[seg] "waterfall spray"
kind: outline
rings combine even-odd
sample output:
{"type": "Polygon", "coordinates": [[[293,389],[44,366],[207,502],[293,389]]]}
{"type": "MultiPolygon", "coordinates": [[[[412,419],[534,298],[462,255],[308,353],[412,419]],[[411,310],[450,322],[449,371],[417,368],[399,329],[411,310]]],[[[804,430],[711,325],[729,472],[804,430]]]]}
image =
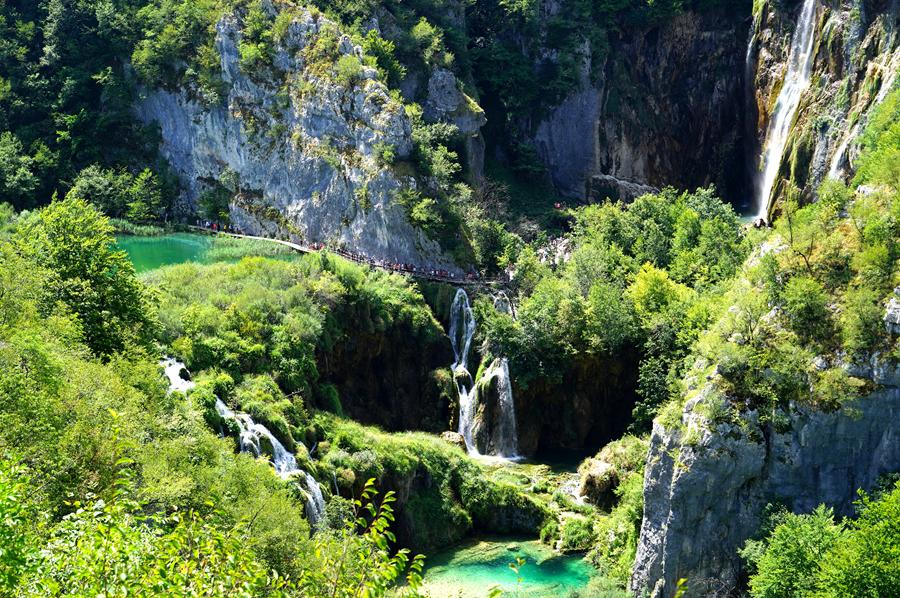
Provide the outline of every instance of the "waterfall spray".
{"type": "Polygon", "coordinates": [[[788,70],[769,125],[760,164],[762,173],[757,200],[757,217],[767,220],[769,204],[787,142],[802,95],[810,85],[814,57],[813,53],[815,28],[816,0],[804,0],[795,32],[793,36],[788,59],[788,70]]]}

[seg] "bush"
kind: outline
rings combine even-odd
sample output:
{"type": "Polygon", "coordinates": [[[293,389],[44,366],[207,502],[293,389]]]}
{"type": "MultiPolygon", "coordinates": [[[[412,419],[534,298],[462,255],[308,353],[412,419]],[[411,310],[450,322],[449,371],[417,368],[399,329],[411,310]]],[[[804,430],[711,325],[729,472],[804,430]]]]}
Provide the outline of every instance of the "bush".
{"type": "Polygon", "coordinates": [[[593,543],[594,539],[593,521],[589,518],[581,516],[571,516],[564,520],[560,533],[561,542],[559,547],[566,552],[576,552],[587,551],[593,543]]]}
{"type": "Polygon", "coordinates": [[[844,348],[852,354],[860,355],[873,349],[882,337],[883,333],[882,309],[878,293],[866,288],[848,290],[845,295],[840,317],[840,327],[844,348]]]}
{"type": "Polygon", "coordinates": [[[359,81],[362,74],[362,65],[354,55],[349,54],[345,54],[338,59],[335,65],[334,77],[337,83],[347,89],[352,88],[359,81]]]}
{"type": "Polygon", "coordinates": [[[825,340],[831,331],[830,314],[827,304],[829,300],[828,295],[820,283],[809,276],[795,276],[789,280],[785,287],[782,297],[785,313],[792,328],[801,338],[820,342],[825,340]]]}

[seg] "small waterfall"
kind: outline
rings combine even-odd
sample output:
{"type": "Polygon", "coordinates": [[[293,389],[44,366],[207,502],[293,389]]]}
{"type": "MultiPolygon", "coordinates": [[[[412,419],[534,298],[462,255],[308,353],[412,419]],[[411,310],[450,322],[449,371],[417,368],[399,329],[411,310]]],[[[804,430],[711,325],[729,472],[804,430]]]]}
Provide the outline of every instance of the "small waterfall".
{"type": "Polygon", "coordinates": [[[484,375],[484,383],[495,379],[499,398],[499,418],[494,427],[492,438],[494,454],[503,458],[511,460],[519,459],[518,448],[518,439],[514,400],[507,358],[495,359],[484,375]]]}
{"type": "Polygon", "coordinates": [[[465,441],[468,454],[478,455],[478,451],[473,438],[473,431],[477,397],[471,375],[467,369],[468,356],[476,327],[476,323],[467,293],[461,287],[456,293],[451,307],[450,322],[450,338],[455,360],[451,367],[458,392],[459,402],[459,423],[458,430],[465,441]]]}
{"type": "MultiPolygon", "coordinates": [[[[861,117],[850,129],[845,135],[835,151],[831,159],[828,176],[834,179],[843,180],[847,174],[851,165],[848,150],[851,143],[859,136],[864,121],[861,117]]],[[[893,88],[900,66],[900,49],[886,57],[882,67],[886,73],[886,77],[882,82],[880,89],[871,105],[870,110],[882,102],[893,88]]]]}
{"type": "MultiPolygon", "coordinates": [[[[277,474],[285,480],[295,474],[300,473],[304,475],[307,488],[305,511],[312,527],[315,528],[324,516],[325,502],[320,486],[313,476],[299,468],[294,454],[288,451],[278,439],[264,426],[255,422],[248,414],[233,412],[222,400],[216,398],[215,408],[218,414],[225,419],[233,421],[239,426],[239,447],[241,452],[251,453],[258,457],[264,456],[264,442],[271,447],[273,465],[277,474]]],[[[167,358],[160,362],[169,381],[169,392],[179,391],[185,393],[196,386],[193,381],[182,376],[182,372],[187,372],[185,364],[172,358],[167,358]]]]}
{"type": "Polygon", "coordinates": [[[311,474],[304,472],[307,486],[307,494],[306,515],[314,529],[323,519],[325,512],[325,501],[319,484],[311,474]]]}
{"type": "MultiPolygon", "coordinates": [[[[499,398],[499,418],[493,428],[490,446],[493,455],[506,459],[518,459],[518,438],[514,402],[507,358],[495,359],[476,385],[467,369],[468,357],[476,327],[476,323],[468,295],[463,289],[458,289],[451,308],[450,321],[450,337],[455,359],[452,369],[459,397],[459,422],[458,431],[465,441],[467,452],[474,456],[480,455],[475,439],[476,417],[479,400],[479,388],[488,388],[490,380],[495,380],[499,398]]],[[[512,304],[507,295],[502,292],[493,297],[495,308],[506,313],[513,313],[512,304]]]]}
{"type": "Polygon", "coordinates": [[[515,318],[515,309],[513,304],[506,292],[501,290],[492,295],[493,305],[496,311],[507,314],[515,318]]]}
{"type": "Polygon", "coordinates": [[[835,179],[842,180],[848,171],[845,165],[849,166],[849,160],[848,149],[851,142],[859,135],[860,125],[858,121],[846,134],[832,157],[830,164],[828,177],[835,179]]]}
{"type": "Polygon", "coordinates": [[[224,402],[216,398],[215,409],[222,418],[236,422],[239,429],[239,447],[241,452],[251,453],[258,458],[266,455],[264,448],[264,442],[271,447],[273,465],[277,474],[284,479],[290,478],[296,474],[302,474],[306,483],[306,500],[305,511],[312,527],[316,527],[324,515],[325,504],[320,485],[311,474],[299,468],[294,454],[288,451],[278,439],[263,425],[255,422],[247,413],[235,413],[224,402]]]}
{"type": "Polygon", "coordinates": [[[257,458],[265,455],[264,442],[271,446],[273,464],[276,471],[282,478],[286,478],[295,473],[301,471],[298,467],[295,456],[285,448],[281,442],[264,426],[255,422],[247,413],[236,413],[227,407],[223,401],[217,399],[215,405],[216,410],[223,418],[235,421],[240,429],[239,442],[241,452],[253,453],[257,458]]]}
{"type": "Polygon", "coordinates": [[[450,322],[450,337],[455,359],[452,369],[456,370],[460,368],[466,370],[468,356],[476,327],[476,323],[467,293],[461,287],[456,293],[451,307],[450,322]]]}
{"type": "Polygon", "coordinates": [[[769,125],[760,164],[762,174],[757,201],[757,218],[768,219],[768,207],[793,122],[802,95],[810,85],[814,58],[813,54],[815,25],[816,0],[804,0],[796,30],[793,36],[788,59],[788,70],[769,125]]]}

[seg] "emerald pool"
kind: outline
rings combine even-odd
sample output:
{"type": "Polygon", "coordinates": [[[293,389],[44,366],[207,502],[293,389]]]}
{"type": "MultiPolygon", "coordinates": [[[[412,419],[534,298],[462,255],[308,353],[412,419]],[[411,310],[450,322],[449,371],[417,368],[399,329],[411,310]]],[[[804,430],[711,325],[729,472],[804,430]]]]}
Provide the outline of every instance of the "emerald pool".
{"type": "Polygon", "coordinates": [[[179,232],[155,236],[142,236],[122,235],[115,238],[120,249],[125,250],[133,264],[137,273],[147,272],[165,266],[190,262],[207,264],[219,262],[235,262],[246,256],[267,256],[281,258],[292,258],[292,251],[284,246],[266,241],[179,232]]]}
{"type": "Polygon", "coordinates": [[[484,598],[491,587],[499,586],[504,597],[527,596],[531,598],[571,598],[588,596],[587,587],[594,570],[580,555],[559,555],[548,547],[536,541],[521,541],[495,538],[469,541],[427,559],[424,580],[425,588],[433,598],[451,597],[456,598],[484,598]],[[509,567],[518,558],[526,560],[518,575],[509,567]]]}

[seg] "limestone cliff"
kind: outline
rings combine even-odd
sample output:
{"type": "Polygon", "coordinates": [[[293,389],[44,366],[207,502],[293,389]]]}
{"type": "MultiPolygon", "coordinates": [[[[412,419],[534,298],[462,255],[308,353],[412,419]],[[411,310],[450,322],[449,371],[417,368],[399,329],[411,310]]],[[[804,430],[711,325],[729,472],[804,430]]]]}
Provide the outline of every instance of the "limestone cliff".
{"type": "Polygon", "coordinates": [[[589,48],[585,49],[582,84],[536,124],[532,140],[556,188],[567,197],[603,199],[607,196],[629,198],[669,184],[685,189],[713,183],[734,201],[746,185],[741,169],[732,167],[744,163],[744,69],[748,24],[745,16],[733,10],[687,12],[651,29],[611,31],[607,53],[595,57],[589,48]]]}
{"type": "Polygon", "coordinates": [[[678,579],[687,578],[690,595],[729,595],[739,588],[742,572],[737,550],[757,530],[766,503],[782,503],[795,513],[809,512],[822,502],[834,507],[839,515],[850,515],[859,488],[871,490],[881,475],[900,469],[900,367],[873,359],[870,364],[852,367],[851,373],[876,383],[878,390],[831,413],[795,405],[775,424],[760,425],[758,412],[743,413],[741,424],[717,420],[703,404],[710,399],[711,389],[703,390],[685,405],[680,426],[669,430],[657,421],[653,430],[644,481],[644,516],[631,585],[637,594],[647,591],[651,596],[672,596],[678,579]]]}
{"type": "Polygon", "coordinates": [[[389,147],[400,161],[412,151],[411,126],[401,103],[392,98],[384,84],[377,80],[375,69],[363,65],[361,49],[339,32],[337,25],[317,13],[301,10],[289,24],[286,34],[277,42],[271,68],[248,68],[242,61],[239,48],[243,25],[239,14],[226,15],[218,22],[215,45],[220,56],[225,99],[222,104],[206,105],[188,89],[148,91],[136,110],[142,120],[159,124],[162,138],[161,151],[181,178],[185,189],[183,211],[192,212],[202,191],[224,186],[232,196],[231,220],[249,233],[272,234],[308,242],[329,242],[378,258],[455,269],[436,244],[408,223],[404,209],[393,200],[397,190],[415,185],[414,179],[381,162],[379,151],[389,147]],[[320,43],[327,36],[336,41],[337,55],[359,59],[358,70],[341,76],[334,63],[317,60],[320,43]]]}
{"type": "MultiPolygon", "coordinates": [[[[828,177],[845,178],[852,173],[852,164],[858,153],[854,142],[862,130],[872,107],[882,100],[895,83],[900,64],[900,3],[896,0],[829,0],[816,3],[813,75],[812,83],[803,95],[782,158],[772,198],[777,201],[786,179],[791,178],[809,199],[818,185],[828,177]]],[[[753,99],[748,120],[756,123],[756,139],[762,144],[784,79],[788,51],[800,4],[770,1],[757,3],[748,55],[748,68],[752,81],[753,99]]]]}

